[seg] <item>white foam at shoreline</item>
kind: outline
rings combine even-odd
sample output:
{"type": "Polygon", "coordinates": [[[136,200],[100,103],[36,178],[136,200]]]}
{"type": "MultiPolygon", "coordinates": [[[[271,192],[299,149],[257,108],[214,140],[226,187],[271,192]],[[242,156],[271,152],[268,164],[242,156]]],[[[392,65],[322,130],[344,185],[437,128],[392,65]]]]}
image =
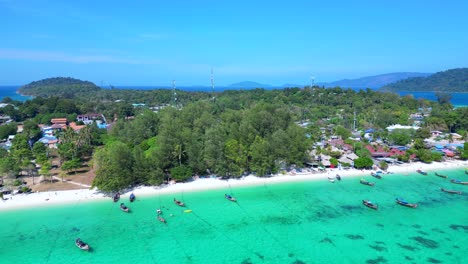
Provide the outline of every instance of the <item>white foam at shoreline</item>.
{"type": "MultiPolygon", "coordinates": [[[[166,194],[184,192],[200,191],[214,189],[220,189],[228,187],[261,185],[267,183],[276,183],[315,180],[322,180],[326,181],[329,176],[335,177],[337,173],[343,178],[369,176],[370,170],[344,170],[332,169],[319,173],[297,173],[294,175],[278,175],[266,178],[261,178],[253,176],[249,176],[238,179],[221,180],[214,178],[202,178],[190,182],[171,184],[160,186],[153,186],[137,187],[121,196],[128,196],[132,191],[136,196],[145,195],[166,194]]],[[[8,210],[21,208],[73,203],[86,201],[110,199],[111,198],[96,190],[82,189],[77,190],[72,190],[52,192],[39,192],[28,194],[7,195],[3,196],[8,199],[0,202],[0,210],[8,210]]],[[[463,168],[468,167],[468,162],[464,161],[455,160],[444,162],[434,162],[430,164],[420,163],[421,162],[390,166],[388,171],[393,173],[402,174],[414,173],[417,169],[421,169],[425,171],[444,170],[463,168]]]]}

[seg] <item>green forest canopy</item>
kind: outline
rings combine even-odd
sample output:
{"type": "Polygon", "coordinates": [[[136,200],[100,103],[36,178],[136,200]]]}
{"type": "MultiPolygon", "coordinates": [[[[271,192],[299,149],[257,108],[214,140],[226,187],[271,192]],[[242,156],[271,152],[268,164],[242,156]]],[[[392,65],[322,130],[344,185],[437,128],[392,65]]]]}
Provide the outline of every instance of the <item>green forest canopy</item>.
{"type": "Polygon", "coordinates": [[[382,91],[391,91],[395,92],[402,91],[425,91],[448,92],[468,92],[468,68],[460,68],[456,69],[453,69],[436,73],[427,77],[417,77],[405,79],[385,86],[380,89],[382,91]]]}

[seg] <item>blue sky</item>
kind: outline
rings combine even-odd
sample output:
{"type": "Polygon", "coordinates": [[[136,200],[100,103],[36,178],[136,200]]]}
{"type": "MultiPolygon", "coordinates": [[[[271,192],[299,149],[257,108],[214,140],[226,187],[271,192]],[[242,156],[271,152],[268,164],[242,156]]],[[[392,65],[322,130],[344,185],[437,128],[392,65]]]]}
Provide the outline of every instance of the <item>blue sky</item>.
{"type": "Polygon", "coordinates": [[[468,58],[468,1],[399,1],[337,1],[333,0],[321,1],[243,1],[202,1],[112,1],[0,0],[0,85],[24,84],[47,77],[68,76],[106,85],[170,85],[174,78],[178,86],[210,85],[210,69],[214,71],[216,85],[220,86],[246,80],[275,85],[287,83],[308,84],[312,75],[319,82],[404,71],[419,72],[433,72],[467,66],[468,58]]]}

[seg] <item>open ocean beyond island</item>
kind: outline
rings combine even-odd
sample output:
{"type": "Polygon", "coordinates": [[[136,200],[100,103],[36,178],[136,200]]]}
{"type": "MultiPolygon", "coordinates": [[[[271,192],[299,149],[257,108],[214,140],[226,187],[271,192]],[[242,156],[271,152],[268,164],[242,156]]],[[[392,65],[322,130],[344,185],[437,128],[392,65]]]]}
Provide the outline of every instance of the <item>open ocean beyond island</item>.
{"type": "MultiPolygon", "coordinates": [[[[227,183],[224,189],[195,192],[186,191],[169,195],[141,196],[133,203],[128,203],[128,197],[120,197],[131,209],[130,213],[121,212],[117,203],[113,203],[110,198],[104,201],[82,201],[74,204],[7,211],[0,211],[0,239],[2,243],[0,254],[2,263],[220,263],[425,263],[468,263],[468,186],[453,184],[431,172],[427,176],[411,173],[385,175],[381,180],[366,175],[365,179],[376,183],[374,188],[359,183],[359,178],[344,178],[339,182],[331,183],[326,180],[274,184],[270,183],[251,187],[232,187],[227,183]],[[73,244],[77,236],[92,246],[92,252],[81,251],[73,244]],[[395,203],[396,196],[419,205],[416,209],[401,206],[395,203]],[[369,199],[379,205],[378,211],[362,206],[361,199],[369,199]],[[155,220],[157,208],[161,208],[168,224],[155,220]],[[441,187],[463,191],[462,195],[440,192],[441,187]],[[237,204],[224,198],[224,193],[232,193],[238,200],[237,204]],[[179,207],[172,202],[174,196],[187,204],[186,208],[179,207]],[[183,209],[192,209],[192,213],[184,213],[183,209]]],[[[439,172],[468,182],[468,177],[462,169],[439,172]]]]}
{"type": "MultiPolygon", "coordinates": [[[[24,101],[33,98],[28,96],[22,96],[16,93],[17,89],[21,86],[0,86],[0,102],[4,97],[8,96],[15,100],[24,101]]],[[[468,93],[451,93],[452,97],[451,102],[455,107],[461,107],[468,106],[468,93]]],[[[435,92],[399,92],[398,94],[401,96],[412,94],[416,98],[421,98],[429,100],[436,101],[437,97],[435,96],[435,92]]],[[[200,88],[194,87],[178,87],[178,89],[186,91],[193,91],[210,92],[212,88],[204,87],[200,88]]],[[[159,89],[149,86],[126,86],[122,87],[118,87],[118,89],[127,89],[142,90],[146,90],[159,89]]],[[[232,89],[236,90],[238,88],[222,87],[217,87],[216,90],[218,92],[225,90],[232,89]]],[[[163,89],[171,89],[167,87],[163,89]]],[[[357,91],[360,89],[353,89],[357,91]]]]}

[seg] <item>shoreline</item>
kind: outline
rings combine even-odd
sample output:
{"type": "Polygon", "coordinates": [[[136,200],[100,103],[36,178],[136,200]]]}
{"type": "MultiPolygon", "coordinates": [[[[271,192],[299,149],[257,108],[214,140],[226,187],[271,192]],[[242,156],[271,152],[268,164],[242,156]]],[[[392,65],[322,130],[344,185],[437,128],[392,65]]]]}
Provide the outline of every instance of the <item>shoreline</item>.
{"type": "MultiPolygon", "coordinates": [[[[120,195],[127,198],[132,192],[137,196],[150,196],[158,194],[170,194],[184,192],[193,192],[236,187],[255,186],[265,184],[276,184],[288,182],[311,181],[327,181],[329,177],[335,177],[338,173],[343,179],[350,178],[357,178],[371,175],[372,170],[362,170],[352,169],[348,170],[328,169],[326,171],[315,173],[308,172],[296,173],[280,174],[269,177],[257,177],[251,175],[237,179],[233,179],[223,180],[215,178],[200,178],[189,182],[168,184],[159,186],[139,186],[120,195]]],[[[5,200],[0,202],[0,211],[5,211],[30,208],[40,206],[46,206],[70,204],[89,201],[110,200],[110,197],[99,191],[88,189],[79,189],[77,190],[72,190],[44,192],[39,192],[27,194],[5,195],[5,200]]],[[[399,165],[391,165],[388,169],[385,177],[391,177],[392,174],[404,174],[415,173],[418,168],[430,173],[436,170],[449,170],[464,169],[468,167],[468,161],[453,160],[455,161],[435,162],[427,164],[419,162],[399,165]]]]}

